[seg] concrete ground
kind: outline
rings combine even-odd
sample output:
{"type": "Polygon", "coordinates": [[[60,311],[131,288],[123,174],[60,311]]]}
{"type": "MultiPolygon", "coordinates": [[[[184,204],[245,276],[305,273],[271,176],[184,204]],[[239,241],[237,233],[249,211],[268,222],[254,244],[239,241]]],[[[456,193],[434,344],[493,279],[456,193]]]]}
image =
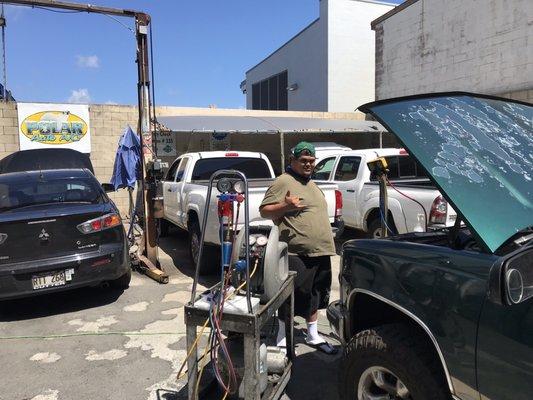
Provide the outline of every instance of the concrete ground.
{"type": "MultiPolygon", "coordinates": [[[[185,329],[183,317],[183,305],[189,300],[193,271],[187,253],[186,235],[176,232],[161,241],[160,259],[163,269],[171,275],[169,284],[161,285],[138,273],[134,273],[130,288],[123,292],[105,288],[89,288],[0,303],[0,375],[1,379],[0,400],[67,400],[124,399],[174,400],[187,398],[183,388],[186,378],[176,382],[176,374],[185,356],[185,329]]],[[[302,329],[305,325],[301,319],[296,322],[297,359],[293,371],[293,376],[284,396],[284,400],[337,400],[337,372],[339,356],[328,356],[317,352],[305,345],[302,329]]],[[[333,287],[331,301],[338,298],[338,271],[339,257],[333,257],[333,287]]],[[[327,334],[329,330],[325,314],[321,312],[318,329],[327,334]]],[[[215,282],[213,278],[201,281],[205,287],[215,282]]]]}

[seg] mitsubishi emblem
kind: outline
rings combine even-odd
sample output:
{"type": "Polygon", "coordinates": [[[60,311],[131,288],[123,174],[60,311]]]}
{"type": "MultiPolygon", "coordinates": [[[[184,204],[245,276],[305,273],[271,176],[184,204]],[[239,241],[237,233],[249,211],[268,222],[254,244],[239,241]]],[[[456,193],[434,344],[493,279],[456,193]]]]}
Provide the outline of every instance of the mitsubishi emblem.
{"type": "Polygon", "coordinates": [[[39,235],[39,239],[42,241],[48,241],[50,236],[46,231],[44,227],[39,235]]]}

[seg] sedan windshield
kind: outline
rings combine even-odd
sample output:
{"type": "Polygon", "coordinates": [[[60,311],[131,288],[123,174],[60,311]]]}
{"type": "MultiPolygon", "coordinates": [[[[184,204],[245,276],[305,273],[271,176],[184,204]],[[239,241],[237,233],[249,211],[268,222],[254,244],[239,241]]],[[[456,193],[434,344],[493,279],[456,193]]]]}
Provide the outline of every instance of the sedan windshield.
{"type": "Polygon", "coordinates": [[[95,182],[90,179],[81,177],[71,178],[63,178],[46,179],[28,178],[4,180],[0,180],[0,212],[6,210],[45,204],[70,203],[89,203],[94,204],[102,202],[102,194],[95,182]]]}

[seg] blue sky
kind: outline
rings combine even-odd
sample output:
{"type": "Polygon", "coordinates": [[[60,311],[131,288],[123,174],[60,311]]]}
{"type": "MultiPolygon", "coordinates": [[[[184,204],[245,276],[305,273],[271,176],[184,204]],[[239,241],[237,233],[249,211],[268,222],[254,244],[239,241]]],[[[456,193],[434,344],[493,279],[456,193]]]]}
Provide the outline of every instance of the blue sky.
{"type": "MultiPolygon", "coordinates": [[[[319,16],[319,0],[196,0],[192,1],[92,0],[91,4],[140,10],[152,15],[156,103],[162,105],[206,107],[213,104],[220,108],[237,108],[245,106],[245,97],[238,88],[246,71],[319,16]]],[[[134,35],[123,24],[133,29],[133,20],[120,18],[121,24],[106,16],[86,13],[57,13],[25,7],[4,6],[7,21],[6,38],[7,83],[17,101],[56,102],[78,101],[96,103],[136,104],[136,72],[134,35]]]]}

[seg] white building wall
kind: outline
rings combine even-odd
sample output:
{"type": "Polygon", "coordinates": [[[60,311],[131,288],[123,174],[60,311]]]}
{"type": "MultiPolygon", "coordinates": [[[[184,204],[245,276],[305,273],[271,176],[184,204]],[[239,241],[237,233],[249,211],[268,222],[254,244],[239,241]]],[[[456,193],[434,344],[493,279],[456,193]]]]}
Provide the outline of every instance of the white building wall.
{"type": "Polygon", "coordinates": [[[288,85],[297,84],[298,90],[288,92],[288,109],[292,111],[327,111],[327,44],[326,39],[327,19],[323,18],[322,17],[293,39],[246,73],[247,108],[252,110],[252,84],[288,69],[288,85]]]}
{"type": "Polygon", "coordinates": [[[533,0],[419,0],[398,13],[376,24],[377,45],[376,52],[376,97],[380,99],[426,92],[457,90],[496,94],[533,89],[533,23],[533,0]]]}
{"type": "Polygon", "coordinates": [[[370,22],[391,10],[394,6],[383,4],[352,0],[321,0],[329,3],[328,8],[328,110],[342,112],[354,111],[357,107],[367,102],[373,101],[375,96],[375,32],[370,27],[370,22]]]}

